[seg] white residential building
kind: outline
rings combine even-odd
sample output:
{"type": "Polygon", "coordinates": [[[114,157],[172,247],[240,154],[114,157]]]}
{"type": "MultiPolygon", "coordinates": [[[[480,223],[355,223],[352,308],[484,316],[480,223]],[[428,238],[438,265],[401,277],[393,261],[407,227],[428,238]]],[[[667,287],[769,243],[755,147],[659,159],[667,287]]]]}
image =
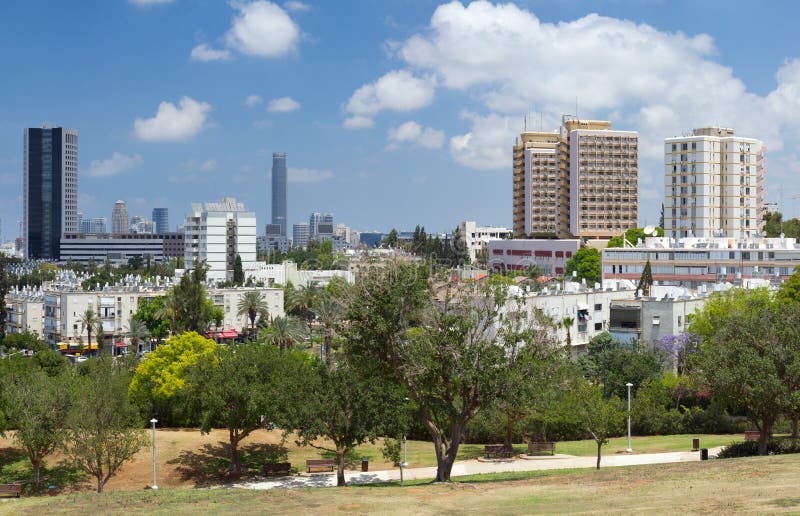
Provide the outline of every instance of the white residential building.
{"type": "Polygon", "coordinates": [[[736,239],[757,235],[763,227],[761,215],[765,205],[765,148],[760,140],[734,135],[734,129],[717,127],[695,128],[691,136],[665,138],[664,151],[665,182],[664,221],[665,236],[710,238],[716,236],[725,236],[736,239]]]}
{"type": "Polygon", "coordinates": [[[477,226],[476,222],[472,221],[463,221],[459,223],[459,230],[464,239],[469,256],[470,261],[475,261],[479,252],[487,252],[487,245],[489,240],[494,239],[504,239],[511,238],[513,231],[504,227],[482,226],[477,226]]]}
{"type": "Polygon", "coordinates": [[[286,285],[289,281],[296,287],[313,283],[324,287],[335,277],[340,277],[352,284],[355,280],[354,272],[346,270],[299,270],[296,263],[288,260],[280,264],[267,264],[259,261],[252,269],[245,269],[246,279],[251,279],[255,282],[260,282],[269,287],[276,285],[286,285]]]}
{"type": "Polygon", "coordinates": [[[1,307],[6,311],[6,334],[23,333],[27,331],[35,333],[41,337],[44,335],[43,329],[44,315],[44,299],[42,289],[38,288],[34,289],[26,286],[22,289],[13,288],[6,296],[5,301],[5,307],[1,307]]]}
{"type": "Polygon", "coordinates": [[[236,255],[240,256],[244,270],[252,270],[257,262],[257,249],[256,245],[257,233],[255,212],[246,211],[243,203],[239,203],[233,198],[226,197],[219,202],[206,203],[202,205],[198,203],[192,204],[192,212],[186,216],[184,225],[185,239],[185,262],[188,269],[195,263],[205,263],[208,268],[207,279],[214,281],[232,281],[236,255]]]}

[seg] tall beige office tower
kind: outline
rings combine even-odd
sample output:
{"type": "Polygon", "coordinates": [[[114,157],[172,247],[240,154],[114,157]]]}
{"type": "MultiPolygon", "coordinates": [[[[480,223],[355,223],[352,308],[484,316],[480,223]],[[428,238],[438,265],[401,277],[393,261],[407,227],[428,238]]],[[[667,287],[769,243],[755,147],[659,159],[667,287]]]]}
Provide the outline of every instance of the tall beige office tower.
{"type": "Polygon", "coordinates": [[[638,132],[613,130],[609,121],[582,120],[565,116],[559,132],[522,132],[514,147],[513,178],[513,228],[515,237],[554,235],[559,238],[577,237],[591,239],[608,239],[638,225],[638,132]]]}
{"type": "Polygon", "coordinates": [[[734,129],[717,127],[694,128],[692,136],[665,138],[665,177],[664,222],[666,235],[677,238],[686,237],[710,238],[716,236],[725,236],[737,239],[746,238],[760,232],[764,224],[759,215],[765,206],[765,148],[760,140],[734,135],[734,129]]]}
{"type": "Polygon", "coordinates": [[[129,212],[126,203],[122,200],[117,200],[112,210],[112,234],[125,234],[129,232],[129,212]]]}

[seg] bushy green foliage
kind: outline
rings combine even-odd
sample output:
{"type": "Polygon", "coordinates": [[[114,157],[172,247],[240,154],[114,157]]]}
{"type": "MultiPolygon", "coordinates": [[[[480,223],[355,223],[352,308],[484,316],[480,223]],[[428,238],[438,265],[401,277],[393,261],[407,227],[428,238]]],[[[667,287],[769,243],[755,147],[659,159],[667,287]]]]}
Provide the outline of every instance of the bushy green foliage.
{"type": "Polygon", "coordinates": [[[586,280],[587,285],[592,285],[597,282],[601,282],[601,270],[600,266],[601,260],[601,254],[597,249],[591,248],[583,248],[578,250],[566,264],[566,272],[565,276],[572,279],[572,272],[576,270],[576,281],[586,280]]]}
{"type": "Polygon", "coordinates": [[[606,396],[614,395],[621,398],[627,397],[626,383],[630,382],[634,384],[633,393],[642,386],[661,375],[664,361],[664,357],[657,352],[652,350],[647,344],[636,341],[630,344],[622,343],[613,338],[610,333],[604,332],[591,339],[586,348],[586,352],[578,357],[577,363],[586,378],[598,385],[603,385],[606,396]]]}
{"type": "MultiPolygon", "coordinates": [[[[758,441],[743,441],[739,442],[734,442],[723,448],[717,456],[719,458],[734,458],[755,456],[759,455],[759,445],[758,441]]],[[[790,454],[800,453],[800,440],[791,438],[779,438],[777,439],[770,439],[767,446],[767,454],[771,455],[790,454]]]]}

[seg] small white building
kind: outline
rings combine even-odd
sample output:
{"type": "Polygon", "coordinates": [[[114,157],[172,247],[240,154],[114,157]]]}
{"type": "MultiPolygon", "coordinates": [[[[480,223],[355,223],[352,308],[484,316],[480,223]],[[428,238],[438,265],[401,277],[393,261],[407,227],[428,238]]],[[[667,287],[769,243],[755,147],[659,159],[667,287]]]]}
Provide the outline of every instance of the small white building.
{"type": "Polygon", "coordinates": [[[250,268],[245,270],[245,276],[247,280],[251,279],[255,282],[261,282],[264,286],[285,285],[290,281],[295,287],[315,283],[320,286],[325,286],[335,277],[341,277],[349,283],[353,283],[355,279],[353,272],[346,270],[299,270],[297,264],[291,261],[286,261],[280,264],[267,264],[259,261],[250,268]]]}
{"type": "Polygon", "coordinates": [[[477,226],[476,221],[463,221],[459,223],[459,231],[464,238],[470,261],[474,262],[481,251],[487,251],[488,241],[494,239],[506,239],[512,237],[512,230],[503,227],[483,226],[477,226]]]}
{"type": "Polygon", "coordinates": [[[6,334],[23,333],[27,331],[35,333],[41,337],[43,336],[44,309],[44,300],[43,293],[41,288],[31,288],[26,286],[22,290],[15,287],[6,295],[5,304],[3,308],[6,312],[6,334]]]}
{"type": "Polygon", "coordinates": [[[239,203],[233,198],[226,197],[219,202],[206,203],[202,205],[198,203],[192,204],[192,212],[186,216],[184,225],[185,237],[185,263],[187,268],[191,268],[194,263],[205,263],[208,268],[207,279],[215,281],[229,281],[233,279],[234,264],[237,254],[241,259],[244,270],[252,269],[257,260],[257,233],[255,212],[246,211],[243,203],[239,203]]]}

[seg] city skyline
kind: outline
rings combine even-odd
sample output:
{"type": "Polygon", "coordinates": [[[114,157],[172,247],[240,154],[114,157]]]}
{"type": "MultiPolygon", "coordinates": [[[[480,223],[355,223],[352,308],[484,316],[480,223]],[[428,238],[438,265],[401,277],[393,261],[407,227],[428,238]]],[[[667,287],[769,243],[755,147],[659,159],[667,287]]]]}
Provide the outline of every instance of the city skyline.
{"type": "Polygon", "coordinates": [[[54,2],[4,5],[0,25],[0,44],[10,49],[25,34],[34,35],[24,53],[5,52],[0,60],[5,74],[27,78],[7,85],[0,100],[0,216],[4,238],[15,236],[22,213],[22,131],[47,123],[76,129],[80,135],[78,209],[88,218],[106,216],[115,199],[125,199],[132,213],[148,214],[155,207],[167,207],[179,221],[194,203],[231,195],[241,198],[263,224],[269,221],[270,156],[276,151],[291,154],[289,226],[305,219],[310,211],[332,212],[356,230],[412,229],[418,223],[432,230],[452,229],[462,218],[511,228],[511,147],[522,129],[556,128],[562,114],[612,121],[616,129],[640,131],[639,224],[656,223],[663,198],[663,140],[708,125],[720,125],[763,141],[768,149],[767,202],[780,202],[787,217],[800,215],[790,197],[798,193],[790,182],[800,163],[797,155],[800,63],[782,49],[793,49],[790,24],[800,8],[790,3],[778,14],[751,8],[745,17],[735,5],[614,1],[550,5],[532,1],[513,4],[363,3],[343,6],[295,2],[192,5],[182,0],[149,5],[141,1],[70,6],[54,2]],[[54,41],[62,41],[71,62],[62,62],[48,51],[54,41]],[[532,81],[534,70],[549,80],[532,81]]]}

